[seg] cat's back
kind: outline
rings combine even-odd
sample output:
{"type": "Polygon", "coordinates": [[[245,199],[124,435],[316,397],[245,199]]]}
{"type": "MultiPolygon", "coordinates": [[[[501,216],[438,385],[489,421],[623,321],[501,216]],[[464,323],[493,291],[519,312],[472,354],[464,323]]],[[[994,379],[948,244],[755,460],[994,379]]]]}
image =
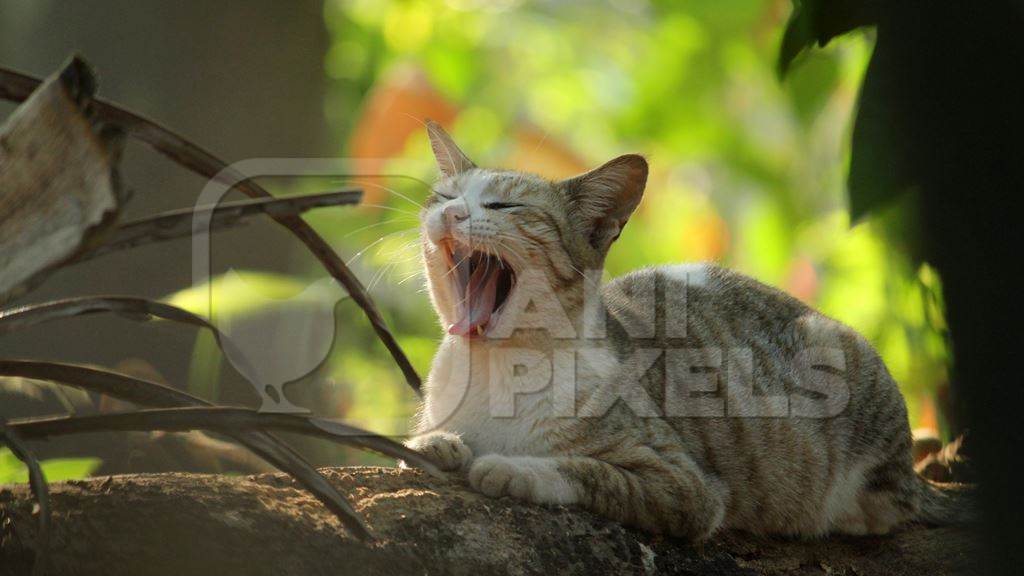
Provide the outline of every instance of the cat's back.
{"type": "Polygon", "coordinates": [[[631,337],[656,341],[672,340],[690,346],[718,346],[742,342],[759,333],[782,334],[785,329],[806,316],[825,318],[805,304],[785,293],[740,273],[709,263],[694,263],[650,267],[637,270],[615,279],[605,286],[603,295],[610,316],[631,337]]]}
{"type": "MultiPolygon", "coordinates": [[[[658,348],[671,357],[673,351],[685,350],[719,366],[728,380],[730,370],[750,372],[744,376],[757,394],[814,397],[816,393],[808,390],[808,364],[825,369],[840,379],[833,379],[853,405],[866,396],[902,405],[902,400],[879,355],[864,337],[848,326],[823,314],[786,293],[743,274],[713,264],[702,263],[651,267],[635,271],[614,280],[606,286],[603,293],[607,310],[607,337],[620,356],[627,356],[640,348],[658,348]]],[[[851,415],[843,410],[840,415],[851,415]]]]}
{"type": "Polygon", "coordinates": [[[826,518],[841,515],[851,490],[841,479],[860,478],[909,434],[902,397],[874,349],[858,332],[820,313],[790,295],[737,272],[711,264],[688,264],[644,268],[611,281],[603,290],[608,313],[608,336],[621,358],[643,347],[663,350],[661,360],[647,373],[646,386],[697,463],[723,480],[734,491],[729,513],[731,526],[770,531],[819,532],[827,528],[826,518]],[[675,379],[705,376],[694,381],[707,388],[678,397],[683,387],[675,379]],[[686,363],[685,376],[669,367],[673,361],[686,363]]]}

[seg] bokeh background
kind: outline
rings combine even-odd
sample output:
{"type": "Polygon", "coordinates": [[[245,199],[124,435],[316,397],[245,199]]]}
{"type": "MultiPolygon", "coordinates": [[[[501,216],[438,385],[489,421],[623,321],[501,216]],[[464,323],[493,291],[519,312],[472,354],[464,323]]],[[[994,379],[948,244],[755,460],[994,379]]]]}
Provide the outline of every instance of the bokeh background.
{"type": "MultiPolygon", "coordinates": [[[[912,426],[945,433],[949,357],[938,276],[908,253],[899,212],[867,222],[850,222],[844,186],[854,105],[873,42],[870,32],[849,35],[803,57],[783,83],[775,74],[779,43],[791,0],[732,0],[561,2],[553,0],[355,0],[189,3],[108,1],[88,3],[0,0],[0,63],[39,75],[49,74],[72,52],[82,53],[100,72],[101,94],[177,129],[228,160],[259,157],[355,157],[359,172],[384,176],[273,180],[267,184],[280,194],[306,193],[355,183],[366,188],[365,206],[314,211],[306,217],[357,271],[420,373],[425,375],[441,332],[427,298],[418,259],[417,212],[433,174],[422,120],[439,120],[478,164],[527,170],[553,178],[569,177],[624,152],[646,154],[652,169],[645,200],[610,253],[607,270],[612,277],[641,266],[690,261],[717,261],[782,289],[861,331],[880,351],[908,400],[912,426]]],[[[86,362],[127,369],[223,402],[253,403],[257,397],[222,358],[211,336],[160,325],[140,326],[109,318],[81,318],[0,340],[0,355],[86,362]]],[[[383,434],[404,434],[417,400],[355,306],[343,300],[337,304],[335,337],[323,365],[289,386],[288,397],[322,415],[342,418],[383,434]]],[[[310,296],[333,305],[334,293],[302,293],[325,275],[295,241],[270,223],[257,223],[216,236],[212,308],[220,321],[249,322],[274,336],[277,308],[302,307],[310,296]]],[[[185,241],[116,254],[59,273],[25,302],[73,294],[109,292],[146,295],[210,313],[210,286],[190,287],[190,244],[185,241]]],[[[129,148],[125,178],[137,193],[130,212],[135,216],[194,203],[204,183],[145,150],[129,148]]],[[[4,401],[0,414],[12,418],[59,407],[84,411],[108,409],[94,397],[58,398],[39,384],[32,401],[4,401]]],[[[303,449],[319,463],[377,462],[372,457],[306,441],[303,449]]],[[[275,352],[288,359],[313,345],[292,327],[276,339],[275,352]]]]}

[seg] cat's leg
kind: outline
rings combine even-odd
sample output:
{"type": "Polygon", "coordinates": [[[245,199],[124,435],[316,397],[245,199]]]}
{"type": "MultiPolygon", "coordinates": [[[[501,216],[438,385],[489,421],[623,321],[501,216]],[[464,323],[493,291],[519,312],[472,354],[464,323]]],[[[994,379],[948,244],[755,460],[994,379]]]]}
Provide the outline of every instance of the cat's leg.
{"type": "Polygon", "coordinates": [[[404,444],[409,448],[423,455],[442,470],[447,471],[454,471],[467,468],[473,457],[471,449],[467,446],[457,434],[441,431],[434,431],[410,439],[404,444]]]}
{"type": "Polygon", "coordinates": [[[646,447],[632,449],[630,454],[621,461],[603,460],[580,456],[561,456],[541,457],[489,455],[478,458],[470,468],[469,479],[473,487],[492,497],[509,496],[539,504],[577,504],[606,517],[644,529],[699,541],[707,538],[721,526],[725,515],[727,491],[722,483],[705,475],[687,456],[681,455],[668,458],[646,447]]]}

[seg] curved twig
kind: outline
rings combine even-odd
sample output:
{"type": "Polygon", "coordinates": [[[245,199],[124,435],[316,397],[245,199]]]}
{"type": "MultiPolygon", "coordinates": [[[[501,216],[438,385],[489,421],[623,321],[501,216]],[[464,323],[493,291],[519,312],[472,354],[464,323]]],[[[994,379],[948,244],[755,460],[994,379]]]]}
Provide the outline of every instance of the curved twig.
{"type": "Polygon", "coordinates": [[[275,436],[266,432],[224,432],[234,438],[253,452],[280,470],[292,476],[339,518],[342,523],[358,538],[364,540],[372,540],[373,536],[361,518],[344,497],[310,464],[289,446],[275,436]]]}
{"type": "Polygon", "coordinates": [[[47,381],[105,395],[146,407],[167,407],[212,406],[210,402],[177,389],[155,382],[139,379],[115,372],[72,364],[54,362],[0,359],[0,377],[12,376],[47,381]]]}
{"type": "Polygon", "coordinates": [[[241,430],[282,430],[333,441],[375,451],[390,457],[407,461],[438,477],[443,477],[440,471],[420,454],[393,441],[368,431],[336,421],[288,413],[261,413],[247,408],[205,407],[184,407],[72,417],[47,417],[9,421],[7,426],[28,439],[40,439],[54,436],[103,431],[187,431],[201,429],[229,434],[241,430]]]}
{"type": "Polygon", "coordinates": [[[256,214],[279,215],[296,215],[315,208],[359,203],[362,197],[362,191],[358,189],[344,190],[299,196],[279,198],[262,198],[220,203],[213,205],[173,210],[122,224],[116,228],[104,242],[74,260],[80,262],[111,252],[157,242],[188,236],[194,233],[193,226],[197,216],[209,217],[208,230],[213,231],[231,227],[256,214]]]}
{"type": "MultiPolygon", "coordinates": [[[[49,381],[106,395],[147,407],[210,407],[211,403],[187,393],[164,385],[104,370],[62,363],[15,360],[0,360],[0,375],[21,377],[49,381]]],[[[345,499],[323,476],[295,451],[279,439],[267,432],[224,429],[219,431],[237,441],[281,470],[291,475],[339,518],[357,536],[364,539],[371,537],[360,519],[345,499]]],[[[365,431],[358,431],[364,438],[352,437],[351,444],[383,452],[386,448],[408,450],[391,441],[377,436],[385,444],[366,438],[374,435],[365,431]]],[[[410,456],[401,456],[405,461],[435,475],[440,472],[421,456],[414,453],[410,456]]],[[[336,428],[332,421],[323,421],[327,429],[340,433],[355,430],[350,427],[336,428]]]]}
{"type": "Polygon", "coordinates": [[[12,332],[49,321],[76,316],[107,312],[130,316],[155,317],[209,329],[218,337],[224,336],[209,321],[184,309],[165,303],[136,297],[112,295],[100,296],[75,297],[4,309],[0,309],[0,333],[12,332]]]}
{"type": "Polygon", "coordinates": [[[49,321],[81,315],[106,312],[118,314],[127,317],[154,317],[207,329],[212,332],[218,345],[243,377],[250,378],[255,372],[250,365],[246,356],[215,326],[205,318],[183,309],[166,303],[136,297],[122,296],[89,296],[70,298],[0,310],[0,334],[11,332],[49,321]]]}
{"type": "MultiPolygon", "coordinates": [[[[212,406],[209,402],[181,391],[156,383],[133,378],[117,373],[74,365],[32,361],[0,360],[0,375],[17,376],[48,381],[110,396],[142,406],[155,407],[178,406],[212,406]]],[[[277,468],[292,476],[337,516],[342,523],[361,539],[372,538],[361,519],[344,498],[317,470],[289,446],[269,432],[224,432],[277,468]]]]}
{"type": "Polygon", "coordinates": [[[48,552],[51,517],[51,510],[47,482],[38,460],[16,431],[9,428],[3,418],[0,418],[0,444],[6,444],[14,455],[28,467],[30,486],[39,507],[38,527],[35,542],[35,556],[33,560],[32,574],[38,576],[45,572],[46,560],[48,552]]]}
{"type": "MultiPolygon", "coordinates": [[[[226,163],[179,135],[151,120],[99,98],[92,100],[91,106],[98,119],[118,126],[128,133],[174,161],[198,174],[235,186],[249,197],[256,198],[273,197],[265,188],[228,167],[226,163]]],[[[338,280],[365,314],[374,330],[402,371],[408,383],[416,393],[420,393],[421,380],[394,336],[387,327],[379,311],[363,285],[326,241],[303,219],[295,215],[271,215],[280,224],[291,231],[310,251],[333,277],[338,280]]],[[[24,101],[42,83],[39,79],[0,67],[0,98],[18,102],[24,101]]]]}

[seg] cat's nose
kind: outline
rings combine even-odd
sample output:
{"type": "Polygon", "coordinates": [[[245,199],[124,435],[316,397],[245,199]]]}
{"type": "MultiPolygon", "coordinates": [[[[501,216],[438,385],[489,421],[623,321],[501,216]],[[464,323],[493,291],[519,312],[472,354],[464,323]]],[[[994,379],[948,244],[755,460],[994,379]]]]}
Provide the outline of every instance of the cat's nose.
{"type": "Polygon", "coordinates": [[[450,226],[459,223],[465,220],[469,217],[469,212],[467,207],[464,202],[452,202],[443,208],[443,213],[446,223],[450,226]]]}

